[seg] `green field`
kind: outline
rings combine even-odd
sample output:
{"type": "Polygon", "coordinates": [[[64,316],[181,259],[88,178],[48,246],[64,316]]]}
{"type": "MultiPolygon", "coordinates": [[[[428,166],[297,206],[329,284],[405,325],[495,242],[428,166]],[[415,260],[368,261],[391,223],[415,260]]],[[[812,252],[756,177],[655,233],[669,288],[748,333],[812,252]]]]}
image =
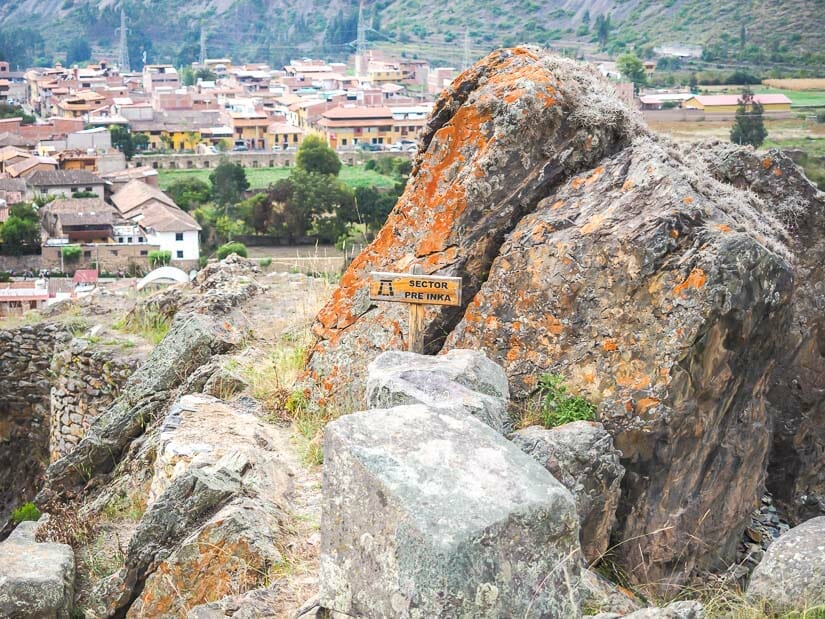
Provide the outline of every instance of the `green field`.
{"type": "MultiPolygon", "coordinates": [[[[339,177],[351,187],[368,187],[389,188],[395,186],[395,179],[370,170],[366,170],[361,166],[351,166],[343,165],[339,177]]],[[[282,168],[245,168],[246,175],[252,189],[266,188],[270,184],[289,176],[290,168],[282,168]]],[[[211,169],[178,169],[172,170],[162,169],[158,170],[160,189],[166,189],[172,183],[183,179],[196,178],[208,183],[211,169]]]]}

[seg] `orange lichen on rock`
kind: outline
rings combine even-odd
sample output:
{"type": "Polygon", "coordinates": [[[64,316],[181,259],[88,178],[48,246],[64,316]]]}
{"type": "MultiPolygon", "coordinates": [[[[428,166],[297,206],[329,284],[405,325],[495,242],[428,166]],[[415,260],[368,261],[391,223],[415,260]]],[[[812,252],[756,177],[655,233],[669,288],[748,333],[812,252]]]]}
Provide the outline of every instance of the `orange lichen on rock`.
{"type": "Polygon", "coordinates": [[[621,192],[626,192],[632,189],[635,185],[634,181],[631,179],[627,179],[623,184],[621,188],[621,192]]]}
{"type": "Polygon", "coordinates": [[[551,207],[552,210],[557,210],[563,207],[564,203],[562,200],[557,200],[551,207]]]}
{"type": "Polygon", "coordinates": [[[765,157],[762,161],[762,165],[764,169],[768,169],[773,165],[773,161],[771,157],[765,157]]]}
{"type": "Polygon", "coordinates": [[[674,287],[674,293],[680,296],[684,296],[684,292],[689,288],[694,288],[698,289],[703,287],[707,281],[707,277],[704,271],[698,267],[693,269],[686,279],[680,284],[674,287]]]}
{"type": "Polygon", "coordinates": [[[611,339],[607,339],[603,341],[602,345],[603,351],[610,352],[618,350],[618,346],[615,341],[616,340],[611,339]]]}
{"type": "Polygon", "coordinates": [[[693,198],[690,196],[686,196],[684,199],[684,203],[686,204],[690,204],[693,202],[693,198]]]}
{"type": "Polygon", "coordinates": [[[777,167],[775,167],[772,172],[775,177],[780,177],[782,176],[782,172],[781,168],[777,167]]]}
{"type": "Polygon", "coordinates": [[[725,224],[717,224],[717,229],[724,233],[728,233],[731,232],[731,228],[729,225],[725,224]]]}
{"type": "Polygon", "coordinates": [[[553,335],[556,336],[560,335],[564,329],[563,325],[558,319],[551,315],[547,315],[545,322],[545,326],[547,331],[553,335]]]}
{"type": "Polygon", "coordinates": [[[646,397],[639,400],[636,405],[636,413],[643,414],[650,408],[660,403],[660,400],[654,398],[646,397]]]}

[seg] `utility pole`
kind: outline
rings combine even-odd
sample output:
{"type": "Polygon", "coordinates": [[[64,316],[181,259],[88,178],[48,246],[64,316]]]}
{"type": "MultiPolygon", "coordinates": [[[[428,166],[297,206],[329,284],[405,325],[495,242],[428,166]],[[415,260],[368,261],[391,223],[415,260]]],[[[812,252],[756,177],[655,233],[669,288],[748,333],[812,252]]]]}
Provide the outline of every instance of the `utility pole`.
{"type": "Polygon", "coordinates": [[[367,62],[366,27],[363,15],[363,0],[359,4],[359,10],[357,31],[355,67],[356,77],[364,80],[367,76],[367,70],[366,66],[367,62]]]}
{"type": "Polygon", "coordinates": [[[469,68],[471,64],[470,45],[469,32],[469,28],[465,27],[464,39],[463,64],[462,69],[465,70],[469,68]]]}
{"type": "Polygon", "coordinates": [[[202,25],[200,35],[200,45],[199,64],[201,68],[205,68],[206,58],[207,58],[206,49],[207,34],[204,26],[202,25]]]}
{"type": "Polygon", "coordinates": [[[116,37],[119,33],[120,44],[119,57],[119,66],[121,73],[128,72],[130,71],[130,66],[128,48],[127,37],[128,29],[126,25],[126,17],[125,10],[122,5],[121,10],[121,20],[120,27],[115,30],[116,37]]]}

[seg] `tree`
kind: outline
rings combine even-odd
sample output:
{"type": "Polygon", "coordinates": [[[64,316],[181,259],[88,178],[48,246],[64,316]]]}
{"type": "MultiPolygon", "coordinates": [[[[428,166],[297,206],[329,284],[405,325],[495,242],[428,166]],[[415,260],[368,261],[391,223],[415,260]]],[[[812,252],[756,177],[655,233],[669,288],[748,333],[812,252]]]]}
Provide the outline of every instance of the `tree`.
{"type": "Polygon", "coordinates": [[[272,199],[268,192],[262,192],[254,195],[237,206],[243,221],[258,234],[262,234],[266,232],[269,227],[272,217],[272,199]]]}
{"type": "Polygon", "coordinates": [[[357,209],[361,219],[366,226],[368,232],[377,232],[384,224],[387,217],[397,201],[398,195],[394,192],[380,192],[372,187],[359,187],[355,189],[357,209]]]}
{"type": "Polygon", "coordinates": [[[740,97],[734,121],[730,134],[731,142],[742,145],[749,144],[757,149],[763,143],[768,134],[763,122],[763,106],[754,99],[753,92],[748,88],[744,88],[740,97]]]}
{"type": "Polygon", "coordinates": [[[603,49],[607,46],[611,26],[610,21],[610,15],[598,15],[595,21],[596,35],[600,48],[603,49]]]}
{"type": "Polygon", "coordinates": [[[240,164],[234,163],[224,158],[214,170],[210,173],[209,178],[212,188],[212,196],[216,203],[225,208],[231,204],[235,204],[240,201],[242,193],[248,189],[249,185],[244,168],[240,164]]]}
{"type": "Polygon", "coordinates": [[[689,80],[689,86],[691,94],[699,94],[698,81],[697,77],[695,73],[691,73],[689,80]]]}
{"type": "Polygon", "coordinates": [[[358,221],[354,194],[348,186],[332,175],[306,171],[301,169],[295,169],[289,177],[270,186],[269,191],[272,202],[272,227],[292,237],[303,236],[310,230],[331,240],[335,240],[346,232],[350,224],[358,221]]]}
{"type": "Polygon", "coordinates": [[[9,211],[9,215],[6,221],[0,227],[0,236],[3,242],[4,253],[14,255],[20,255],[24,253],[34,253],[40,244],[40,225],[37,211],[31,204],[21,203],[12,206],[9,211]]]}
{"type": "Polygon", "coordinates": [[[642,61],[632,52],[628,52],[617,57],[617,67],[622,74],[634,84],[634,89],[637,93],[640,87],[646,84],[647,78],[642,61]]]}
{"type": "Polygon", "coordinates": [[[209,184],[197,178],[186,178],[171,183],[165,191],[182,210],[189,211],[209,201],[211,194],[211,189],[209,184]]]}
{"type": "Polygon", "coordinates": [[[246,258],[248,254],[246,246],[238,242],[230,242],[219,247],[216,253],[218,259],[222,260],[233,253],[239,256],[246,258]]]}
{"type": "Polygon", "coordinates": [[[310,135],[305,138],[298,150],[296,157],[296,167],[307,172],[326,174],[331,174],[337,176],[341,168],[341,162],[334,150],[330,148],[322,138],[314,135],[310,135]]]}
{"type": "Polygon", "coordinates": [[[92,55],[92,50],[87,40],[83,38],[76,38],[69,42],[66,51],[66,64],[69,66],[84,61],[88,61],[92,55]]]}
{"type": "Polygon", "coordinates": [[[0,119],[9,118],[22,118],[22,125],[33,124],[37,121],[34,116],[26,113],[21,106],[4,103],[0,103],[0,119]]]}
{"type": "Polygon", "coordinates": [[[111,135],[111,139],[112,145],[123,153],[127,160],[131,160],[131,159],[135,152],[135,147],[132,134],[128,127],[113,124],[108,127],[111,135]]]}

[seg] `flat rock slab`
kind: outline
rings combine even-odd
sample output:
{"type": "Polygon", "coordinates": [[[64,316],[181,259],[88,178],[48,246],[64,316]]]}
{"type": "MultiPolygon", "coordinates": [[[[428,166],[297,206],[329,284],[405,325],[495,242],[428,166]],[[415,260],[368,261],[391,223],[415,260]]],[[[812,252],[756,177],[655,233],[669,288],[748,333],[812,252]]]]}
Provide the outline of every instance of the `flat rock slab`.
{"type": "Polygon", "coordinates": [[[417,618],[434,617],[577,616],[579,601],[579,561],[578,520],[572,495],[541,466],[488,426],[470,417],[457,417],[418,405],[375,410],[345,416],[327,426],[325,436],[320,605],[331,610],[353,616],[417,618]]]}
{"type": "Polygon", "coordinates": [[[472,415],[499,432],[506,433],[512,430],[512,421],[507,411],[509,392],[508,379],[502,367],[489,359],[480,351],[461,349],[454,349],[443,355],[434,356],[398,351],[389,351],[381,354],[368,365],[367,405],[372,408],[386,408],[402,405],[423,404],[443,412],[461,415],[472,415]]]}
{"type": "Polygon", "coordinates": [[[753,572],[747,592],[747,598],[754,602],[766,601],[774,612],[781,613],[813,607],[825,603],[825,515],[807,521],[785,533],[769,547],[763,559],[753,572]]]}
{"type": "Polygon", "coordinates": [[[73,602],[75,571],[74,551],[66,544],[38,543],[34,537],[36,522],[22,522],[0,547],[0,617],[41,618],[69,619],[73,602]]]}

